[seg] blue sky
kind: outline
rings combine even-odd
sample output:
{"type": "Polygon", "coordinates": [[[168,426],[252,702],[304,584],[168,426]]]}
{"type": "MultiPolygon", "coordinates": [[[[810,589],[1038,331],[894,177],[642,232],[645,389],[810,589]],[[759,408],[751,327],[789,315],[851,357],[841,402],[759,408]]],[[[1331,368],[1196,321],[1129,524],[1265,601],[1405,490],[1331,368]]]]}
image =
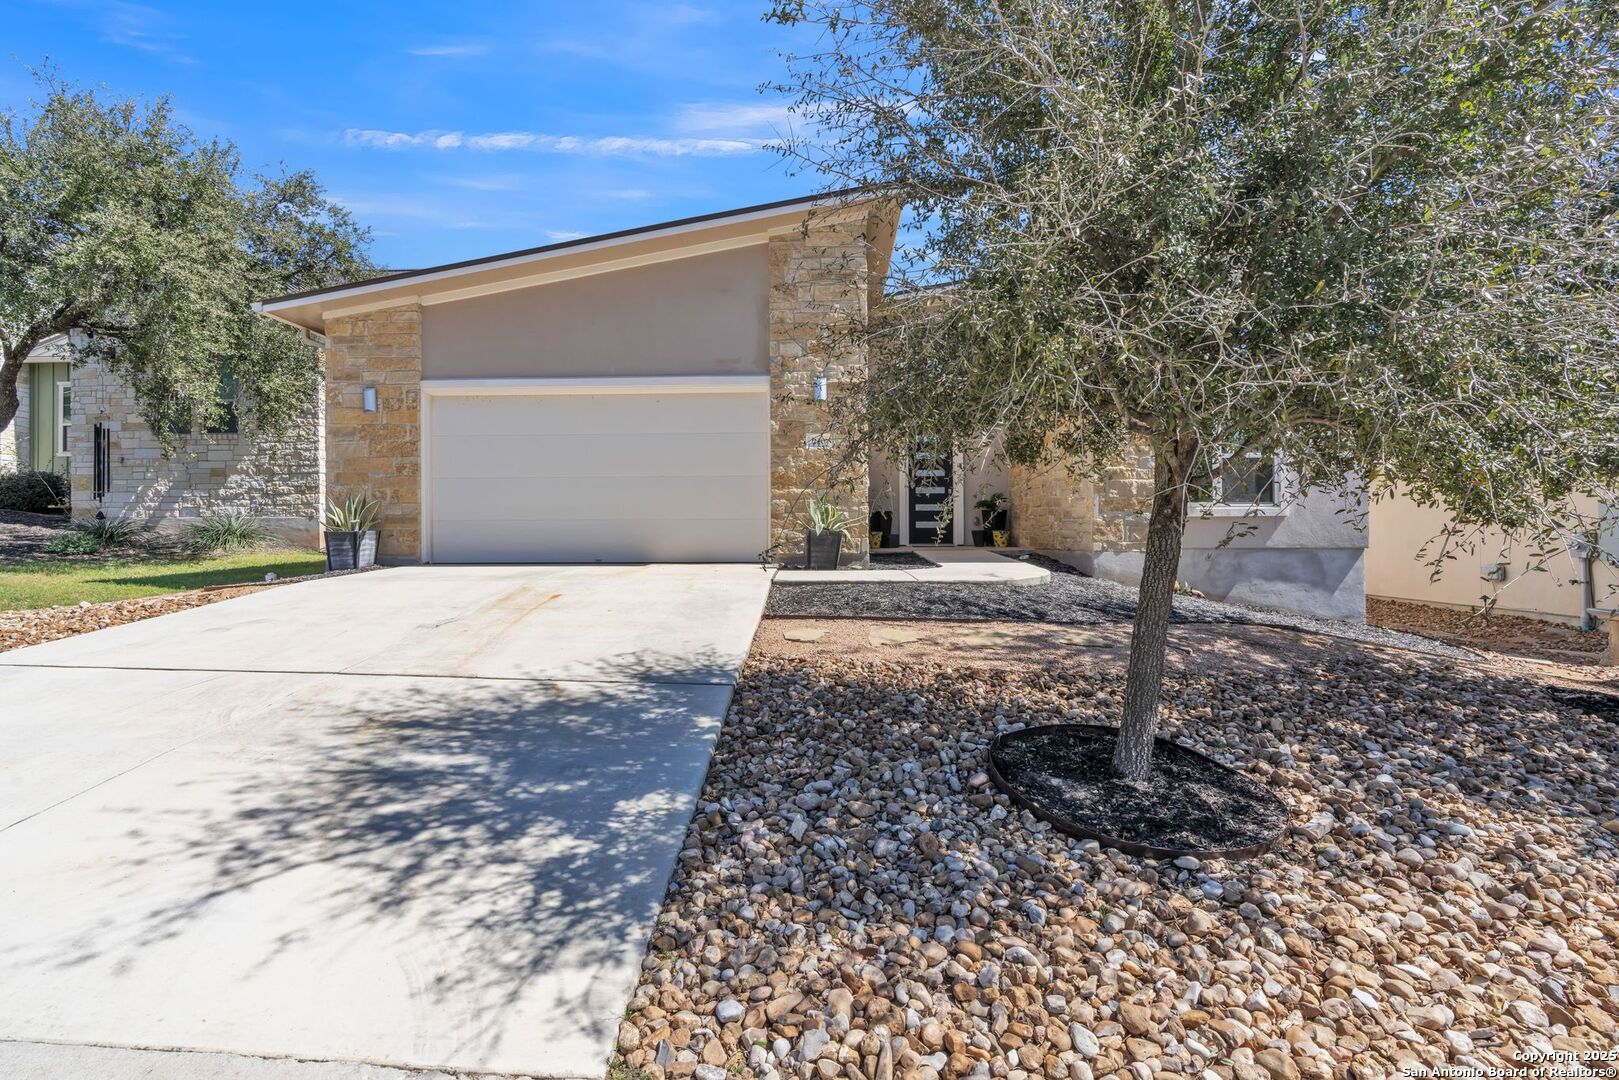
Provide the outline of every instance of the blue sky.
{"type": "Polygon", "coordinates": [[[65,80],[140,97],[170,96],[181,119],[201,135],[236,142],[249,169],[312,168],[333,195],[375,232],[374,257],[386,267],[417,267],[814,192],[825,185],[814,175],[796,175],[765,144],[794,126],[781,101],[757,93],[759,84],[783,75],[778,51],[806,45],[802,34],[761,22],[766,2],[646,3],[599,0],[583,3],[416,0],[386,3],[123,2],[119,0],[8,0],[0,66],[0,106],[24,111],[37,90],[27,70],[48,56],[65,80]]]}

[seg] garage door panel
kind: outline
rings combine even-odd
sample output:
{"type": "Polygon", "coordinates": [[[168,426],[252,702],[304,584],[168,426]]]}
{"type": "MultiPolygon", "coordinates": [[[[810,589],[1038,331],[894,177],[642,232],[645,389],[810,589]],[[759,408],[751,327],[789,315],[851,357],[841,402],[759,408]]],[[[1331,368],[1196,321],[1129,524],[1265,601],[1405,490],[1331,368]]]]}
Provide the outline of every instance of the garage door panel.
{"type": "Polygon", "coordinates": [[[618,521],[647,518],[671,519],[709,515],[722,518],[758,517],[759,501],[768,499],[768,481],[761,476],[721,476],[713,477],[671,477],[619,478],[607,485],[596,478],[555,477],[535,478],[491,478],[435,481],[433,488],[434,520],[565,520],[618,521]]]}
{"type": "Polygon", "coordinates": [[[762,393],[698,393],[690,394],[521,394],[475,397],[435,397],[434,431],[442,435],[524,434],[539,431],[555,434],[675,434],[726,431],[764,431],[769,424],[762,393]]]}
{"type": "Polygon", "coordinates": [[[522,562],[634,562],[747,561],[758,557],[766,545],[766,530],[754,519],[699,519],[619,521],[595,523],[574,521],[438,522],[435,527],[435,548],[466,555],[434,555],[441,561],[522,562]]]}
{"type": "Polygon", "coordinates": [[[767,436],[763,432],[686,434],[677,438],[667,434],[563,434],[545,433],[441,436],[434,432],[432,474],[436,479],[542,476],[638,476],[731,475],[756,470],[762,476],[768,448],[767,436]]]}
{"type": "Polygon", "coordinates": [[[752,561],[769,542],[769,401],[765,393],[541,394],[430,397],[430,444],[427,456],[431,557],[440,562],[531,562],[752,561]]]}

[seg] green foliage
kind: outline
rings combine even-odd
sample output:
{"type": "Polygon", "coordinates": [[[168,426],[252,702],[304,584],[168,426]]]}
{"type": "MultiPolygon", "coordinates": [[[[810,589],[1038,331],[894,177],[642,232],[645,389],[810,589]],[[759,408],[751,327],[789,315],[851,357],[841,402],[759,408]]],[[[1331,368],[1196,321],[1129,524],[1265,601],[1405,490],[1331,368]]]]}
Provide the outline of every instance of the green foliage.
{"type": "Polygon", "coordinates": [[[187,558],[112,558],[73,560],[35,560],[0,565],[0,610],[15,610],[92,602],[102,602],[169,593],[218,584],[261,582],[271,571],[283,579],[320,572],[325,568],[324,556],[311,551],[276,551],[232,554],[208,559],[187,558]]]}
{"type": "Polygon", "coordinates": [[[819,535],[832,532],[848,535],[855,525],[855,519],[847,514],[825,493],[810,500],[802,516],[803,525],[806,529],[819,535]]]}
{"type": "Polygon", "coordinates": [[[74,556],[99,554],[105,545],[97,538],[81,530],[70,529],[55,537],[46,543],[44,550],[50,554],[74,556]]]}
{"type": "Polygon", "coordinates": [[[66,505],[68,497],[68,483],[66,477],[58,473],[29,471],[25,472],[0,474],[0,509],[45,514],[60,513],[66,505]]]}
{"type": "Polygon", "coordinates": [[[1619,59],[1615,0],[1573,0],[1555,5],[1341,0],[1285,12],[1249,2],[1066,0],[812,0],[778,4],[773,16],[822,31],[818,52],[789,59],[799,110],[816,123],[788,152],[835,182],[874,185],[908,204],[915,226],[884,311],[865,329],[872,374],[843,398],[852,454],[879,448],[904,461],[920,437],[970,449],[998,431],[1013,462],[1061,460],[1092,476],[1143,441],[1176,485],[1246,447],[1277,450],[1300,492],[1405,486],[1422,499],[1443,499],[1464,522],[1569,533],[1582,530],[1568,497],[1583,491],[1610,500],[1619,474],[1619,302],[1619,59]]]}
{"type": "Polygon", "coordinates": [[[267,545],[276,539],[275,535],[259,516],[249,513],[224,512],[205,515],[185,526],[186,546],[197,553],[249,550],[267,545]]]}
{"type": "Polygon", "coordinates": [[[118,547],[130,545],[148,530],[143,522],[127,518],[89,518],[74,521],[71,528],[75,531],[94,539],[106,547],[118,547]]]}
{"type": "Polygon", "coordinates": [[[334,500],[329,500],[323,516],[323,524],[329,532],[366,532],[376,529],[381,515],[381,504],[368,496],[350,496],[345,502],[340,504],[334,500]]]}
{"type": "Polygon", "coordinates": [[[280,434],[318,391],[317,355],[292,330],[253,314],[250,303],[267,296],[362,277],[372,270],[362,251],[369,236],[340,208],[326,201],[310,173],[246,177],[234,147],[224,141],[202,141],[176,122],[166,99],[145,105],[67,86],[48,73],[39,78],[43,98],[29,114],[0,113],[0,363],[0,426],[9,423],[17,406],[16,379],[28,352],[51,335],[75,332],[81,355],[102,362],[131,385],[150,429],[176,447],[183,431],[219,426],[226,416],[217,388],[233,382],[244,401],[247,431],[280,434]]]}

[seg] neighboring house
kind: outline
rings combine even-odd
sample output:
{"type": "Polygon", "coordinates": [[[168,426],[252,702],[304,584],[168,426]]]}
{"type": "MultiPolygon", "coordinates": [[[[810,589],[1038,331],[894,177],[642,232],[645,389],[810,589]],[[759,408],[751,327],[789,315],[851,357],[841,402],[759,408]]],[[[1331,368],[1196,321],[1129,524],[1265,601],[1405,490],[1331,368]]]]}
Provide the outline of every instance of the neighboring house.
{"type": "Polygon", "coordinates": [[[130,517],[165,527],[212,512],[252,512],[293,542],[315,543],[322,500],[321,402],[316,400],[283,438],[253,440],[239,429],[233,400],[232,419],[218,429],[187,434],[181,451],[168,458],[140,414],[129,386],[97,363],[78,359],[65,336],[44,341],[27,359],[19,383],[19,412],[0,440],[7,467],[59,472],[68,476],[73,517],[130,517]]]}
{"type": "Polygon", "coordinates": [[[71,351],[64,337],[54,337],[42,343],[27,358],[18,380],[19,407],[13,421],[0,435],[0,471],[46,471],[67,474],[69,461],[68,442],[72,392],[70,377],[71,351]]]}
{"type": "Polygon", "coordinates": [[[1452,519],[1442,506],[1422,506],[1401,492],[1378,499],[1371,507],[1367,583],[1368,596],[1462,608],[1475,608],[1490,600],[1494,611],[1592,627],[1586,608],[1619,608],[1619,517],[1610,507],[1607,512],[1588,499],[1580,509],[1607,522],[1594,549],[1559,550],[1546,555],[1535,546],[1491,528],[1450,546],[1437,539],[1452,519]],[[1435,580],[1431,560],[1442,553],[1448,554],[1442,574],[1435,580]]]}
{"type": "MultiPolygon", "coordinates": [[[[326,369],[326,488],[332,497],[369,492],[384,503],[381,556],[391,562],[712,561],[797,558],[803,547],[800,515],[838,453],[823,401],[867,361],[843,327],[881,301],[899,208],[867,194],[848,193],[768,204],[265,300],[261,312],[307,331],[322,343],[326,369]]],[[[1128,580],[1138,566],[1152,471],[1132,461],[1101,485],[1072,481],[1058,469],[1037,475],[997,465],[991,453],[910,486],[905,469],[876,461],[867,481],[833,495],[862,524],[871,508],[892,510],[902,542],[926,543],[939,533],[941,488],[955,501],[946,542],[967,540],[974,500],[991,489],[1008,493],[1015,542],[1058,554],[1095,573],[1128,580]]],[[[1210,594],[1350,618],[1363,617],[1364,538],[1321,498],[1262,508],[1255,535],[1217,551],[1229,520],[1193,522],[1181,576],[1210,594]]],[[[856,560],[865,557],[864,528],[850,538],[856,560]]]]}

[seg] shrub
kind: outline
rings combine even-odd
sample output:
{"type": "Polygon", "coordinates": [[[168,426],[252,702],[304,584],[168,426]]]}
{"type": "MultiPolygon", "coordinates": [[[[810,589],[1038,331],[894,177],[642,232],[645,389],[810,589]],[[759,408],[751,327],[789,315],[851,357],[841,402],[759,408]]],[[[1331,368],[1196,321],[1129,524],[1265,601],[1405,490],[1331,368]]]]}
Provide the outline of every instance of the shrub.
{"type": "Polygon", "coordinates": [[[77,520],[71,525],[74,531],[93,538],[103,547],[114,547],[125,546],[135,541],[146,528],[145,524],[133,519],[121,518],[115,519],[99,518],[77,520]]]}
{"type": "Polygon", "coordinates": [[[208,514],[186,525],[186,545],[196,552],[207,552],[251,549],[265,545],[275,539],[275,535],[256,514],[244,513],[227,513],[208,514]]]}
{"type": "Polygon", "coordinates": [[[94,536],[83,530],[71,529],[51,539],[44,547],[46,552],[57,555],[92,555],[100,553],[104,544],[94,536]]]}
{"type": "Polygon", "coordinates": [[[7,510],[47,514],[60,512],[67,506],[68,484],[66,476],[52,472],[28,471],[24,472],[0,474],[0,510],[7,510]]]}

